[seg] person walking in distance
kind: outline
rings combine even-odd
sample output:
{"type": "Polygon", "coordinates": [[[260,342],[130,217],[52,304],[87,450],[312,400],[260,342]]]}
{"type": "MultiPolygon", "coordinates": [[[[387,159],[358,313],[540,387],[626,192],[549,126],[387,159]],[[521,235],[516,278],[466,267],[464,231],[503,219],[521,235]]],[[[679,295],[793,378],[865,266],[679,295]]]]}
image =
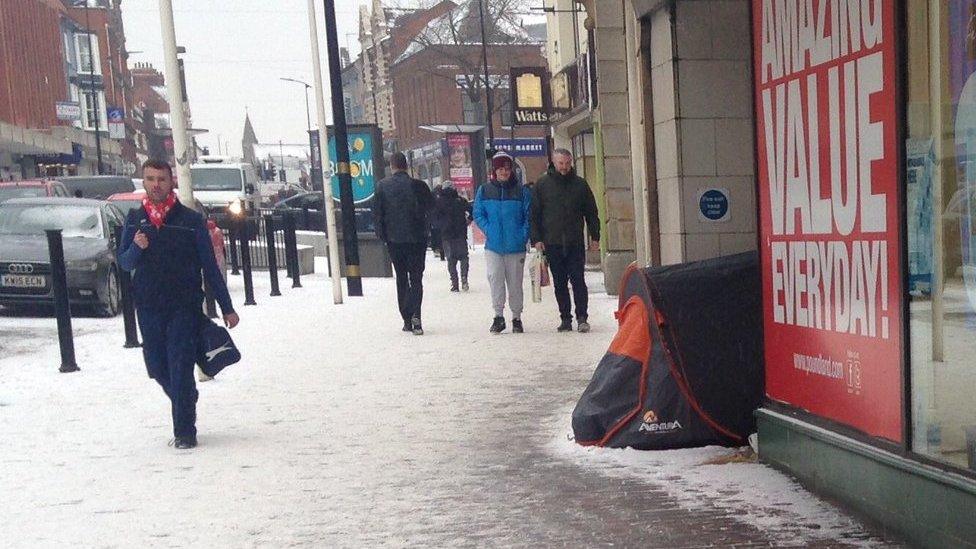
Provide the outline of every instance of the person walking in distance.
{"type": "Polygon", "coordinates": [[[423,336],[421,313],[423,294],[422,282],[428,238],[429,214],[433,207],[433,195],[425,182],[410,177],[407,173],[408,164],[404,153],[398,152],[393,154],[391,161],[392,176],[379,182],[376,189],[373,204],[374,225],[377,235],[387,246],[395,272],[399,311],[403,320],[403,331],[423,336]]]}
{"type": "Polygon", "coordinates": [[[461,197],[453,187],[444,186],[435,198],[434,217],[438,218],[435,223],[440,229],[443,250],[447,257],[449,275],[451,280],[450,292],[468,291],[469,256],[468,252],[467,229],[471,221],[472,206],[465,198],[461,197]],[[458,266],[460,262],[460,288],[459,285],[458,266]]]}
{"type": "Polygon", "coordinates": [[[583,227],[584,220],[591,240],[590,249],[594,251],[598,250],[600,235],[599,216],[594,196],[587,182],[574,171],[572,154],[567,149],[556,149],[552,156],[552,167],[536,183],[533,189],[533,200],[531,210],[531,241],[537,249],[544,252],[552,273],[555,296],[557,301],[561,320],[557,330],[561,332],[572,331],[572,311],[568,285],[572,284],[578,330],[584,333],[590,330],[588,319],[588,292],[584,278],[585,250],[583,227]]]}
{"type": "Polygon", "coordinates": [[[512,333],[522,333],[524,329],[521,318],[524,303],[523,284],[526,250],[529,233],[531,192],[518,181],[513,171],[513,158],[501,151],[492,158],[492,170],[490,181],[479,188],[475,198],[474,215],[476,223],[486,235],[486,257],[489,283],[494,311],[494,318],[489,332],[496,334],[502,332],[507,328],[503,314],[507,295],[512,315],[512,333]]]}
{"type": "Polygon", "coordinates": [[[176,449],[189,449],[197,445],[196,416],[197,393],[193,376],[204,296],[202,283],[205,278],[221,308],[225,325],[233,329],[239,321],[217,262],[205,220],[201,215],[180,202],[173,190],[172,168],[164,161],[151,159],[142,164],[143,182],[146,192],[142,208],[133,208],[127,216],[118,252],[118,262],[121,268],[134,273],[132,278],[133,296],[138,315],[138,323],[143,341],[143,353],[149,377],[156,380],[170,400],[176,449]]]}

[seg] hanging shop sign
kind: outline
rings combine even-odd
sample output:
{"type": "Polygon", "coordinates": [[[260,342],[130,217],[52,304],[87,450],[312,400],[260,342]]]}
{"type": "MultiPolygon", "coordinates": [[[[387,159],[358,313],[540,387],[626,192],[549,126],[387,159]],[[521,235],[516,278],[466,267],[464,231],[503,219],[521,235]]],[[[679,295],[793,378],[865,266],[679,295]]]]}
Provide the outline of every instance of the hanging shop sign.
{"type": "Polygon", "coordinates": [[[514,120],[515,126],[526,125],[545,125],[549,123],[550,103],[550,96],[547,71],[542,67],[513,67],[510,72],[514,120]]]}

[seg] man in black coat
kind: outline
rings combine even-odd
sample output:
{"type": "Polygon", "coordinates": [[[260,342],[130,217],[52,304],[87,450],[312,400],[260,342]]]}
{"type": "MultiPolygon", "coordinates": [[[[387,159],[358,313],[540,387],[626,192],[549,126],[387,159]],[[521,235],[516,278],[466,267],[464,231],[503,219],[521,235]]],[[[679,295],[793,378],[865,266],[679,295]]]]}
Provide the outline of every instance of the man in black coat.
{"type": "Polygon", "coordinates": [[[138,312],[138,321],[143,340],[143,353],[149,376],[158,382],[170,400],[176,449],[189,449],[197,445],[195,421],[198,394],[193,377],[204,297],[202,283],[205,278],[222,310],[225,324],[232,329],[240,320],[235,312],[224,280],[217,265],[209,232],[202,216],[179,202],[173,190],[172,169],[165,161],[149,159],[143,165],[143,184],[147,193],[142,208],[133,208],[127,216],[118,252],[118,261],[121,268],[134,273],[132,281],[134,301],[138,312]]]}
{"type": "Polygon", "coordinates": [[[433,197],[426,183],[420,180],[411,178],[407,173],[407,161],[403,153],[396,152],[391,159],[392,176],[381,181],[377,186],[373,202],[373,216],[377,236],[386,243],[395,270],[399,310],[404,323],[403,331],[412,332],[416,335],[423,335],[421,312],[423,293],[422,277],[424,272],[430,212],[433,207],[433,197]]]}
{"type": "Polygon", "coordinates": [[[552,273],[555,296],[557,301],[561,320],[557,330],[561,332],[572,331],[572,312],[568,284],[572,284],[578,330],[584,333],[590,330],[588,319],[588,291],[584,277],[585,256],[586,250],[583,227],[584,221],[591,240],[590,249],[596,251],[599,245],[600,231],[598,212],[594,196],[587,182],[574,171],[572,154],[567,149],[555,149],[552,157],[553,167],[534,184],[530,221],[530,240],[537,249],[544,252],[552,273]]]}
{"type": "Polygon", "coordinates": [[[438,221],[434,224],[440,228],[443,248],[444,252],[447,256],[449,274],[451,281],[450,292],[457,292],[461,289],[468,291],[469,256],[468,252],[467,229],[471,221],[472,205],[465,198],[461,197],[453,187],[445,186],[435,198],[434,218],[438,221]],[[458,262],[461,268],[459,289],[458,262]]]}

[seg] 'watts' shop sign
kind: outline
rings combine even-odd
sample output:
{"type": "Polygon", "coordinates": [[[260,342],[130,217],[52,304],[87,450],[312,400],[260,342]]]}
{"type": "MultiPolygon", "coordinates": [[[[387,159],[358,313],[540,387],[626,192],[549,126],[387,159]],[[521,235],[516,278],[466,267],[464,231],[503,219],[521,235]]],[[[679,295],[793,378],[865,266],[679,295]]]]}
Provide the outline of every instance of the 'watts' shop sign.
{"type": "Polygon", "coordinates": [[[754,0],[754,49],[761,223],[767,396],[894,442],[902,439],[901,244],[899,238],[899,216],[896,69],[893,2],[878,0],[754,0]]]}

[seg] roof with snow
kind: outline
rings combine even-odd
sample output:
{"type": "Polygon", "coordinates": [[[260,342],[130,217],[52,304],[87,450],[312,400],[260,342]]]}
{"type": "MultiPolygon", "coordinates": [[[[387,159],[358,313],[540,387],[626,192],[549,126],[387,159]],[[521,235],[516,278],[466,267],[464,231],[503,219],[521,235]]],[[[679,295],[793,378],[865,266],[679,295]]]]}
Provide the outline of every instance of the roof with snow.
{"type": "MultiPolygon", "coordinates": [[[[482,41],[478,0],[468,0],[444,15],[434,19],[414,38],[406,49],[394,62],[398,63],[427,48],[436,46],[481,45],[482,41]]],[[[485,12],[485,36],[489,45],[513,45],[536,44],[544,41],[529,33],[523,25],[519,15],[501,12],[493,12],[493,5],[487,1],[484,5],[485,12]]]]}

